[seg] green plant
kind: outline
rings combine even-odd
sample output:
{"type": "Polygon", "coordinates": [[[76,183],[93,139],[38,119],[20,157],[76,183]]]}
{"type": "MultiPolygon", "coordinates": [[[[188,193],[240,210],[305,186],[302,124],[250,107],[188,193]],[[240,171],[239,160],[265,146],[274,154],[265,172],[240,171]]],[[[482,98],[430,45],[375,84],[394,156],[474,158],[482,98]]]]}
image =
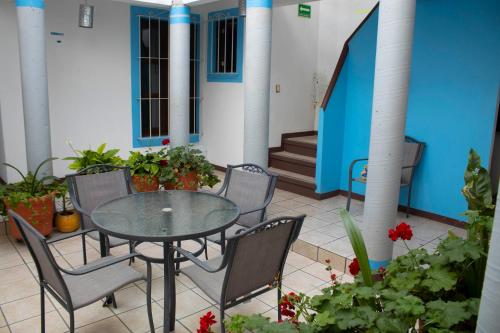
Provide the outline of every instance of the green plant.
{"type": "Polygon", "coordinates": [[[196,173],[199,186],[213,186],[219,182],[218,178],[214,173],[214,168],[212,164],[208,162],[200,150],[195,148],[191,145],[181,146],[170,149],[166,152],[163,158],[166,161],[161,168],[160,175],[160,180],[162,183],[173,184],[181,187],[183,183],[180,177],[184,177],[192,172],[196,173]]]}
{"type": "Polygon", "coordinates": [[[34,172],[29,171],[27,174],[23,174],[17,167],[7,163],[3,163],[4,165],[13,169],[21,176],[22,180],[13,184],[0,185],[0,202],[3,215],[5,215],[5,204],[7,204],[11,207],[15,208],[21,203],[29,207],[31,206],[29,199],[41,197],[49,194],[60,195],[60,193],[64,192],[64,188],[55,176],[46,176],[39,179],[38,175],[43,165],[57,159],[55,158],[49,158],[39,164],[34,172]]]}
{"type": "Polygon", "coordinates": [[[90,166],[100,164],[107,164],[117,166],[123,165],[123,161],[118,155],[119,149],[112,149],[105,151],[106,147],[105,142],[98,147],[95,151],[90,149],[84,150],[77,150],[70,146],[73,151],[77,156],[64,158],[64,160],[68,160],[73,161],[68,167],[69,169],[79,171],[84,169],[90,166]]]}
{"type": "Polygon", "coordinates": [[[164,150],[160,150],[159,152],[154,152],[150,149],[144,153],[137,151],[131,151],[128,160],[126,161],[126,165],[129,166],[130,170],[132,176],[136,175],[139,176],[148,176],[148,178],[156,177],[160,176],[161,166],[165,164],[166,160],[164,158],[164,150]]]}

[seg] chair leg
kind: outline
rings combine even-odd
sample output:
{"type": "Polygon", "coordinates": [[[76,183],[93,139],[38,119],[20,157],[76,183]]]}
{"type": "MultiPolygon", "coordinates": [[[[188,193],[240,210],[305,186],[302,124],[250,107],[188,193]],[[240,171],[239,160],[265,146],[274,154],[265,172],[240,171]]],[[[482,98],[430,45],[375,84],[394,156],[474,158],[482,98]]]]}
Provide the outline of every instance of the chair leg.
{"type": "MultiPolygon", "coordinates": [[[[180,269],[180,261],[178,260],[177,261],[175,265],[176,275],[179,275],[179,273],[178,273],[180,269]]],[[[180,252],[176,251],[176,259],[178,259],[182,256],[181,255],[180,252]]],[[[177,247],[181,248],[181,241],[177,241],[177,247]]]]}
{"type": "Polygon", "coordinates": [[[70,328],[69,332],[72,333],[76,332],[75,331],[75,327],[74,312],[75,311],[71,310],[69,311],[70,319],[70,328]]]}
{"type": "Polygon", "coordinates": [[[223,304],[221,304],[220,307],[220,321],[221,329],[221,333],[225,333],[224,319],[225,317],[225,308],[223,304]]]}
{"type": "Polygon", "coordinates": [[[349,211],[350,209],[351,200],[352,196],[352,179],[353,178],[349,177],[348,192],[347,202],[346,206],[346,210],[349,211]]]}
{"type": "Polygon", "coordinates": [[[204,247],[205,259],[208,260],[208,248],[207,241],[207,237],[205,237],[204,240],[205,244],[204,242],[204,247]]]}
{"type": "Polygon", "coordinates": [[[221,240],[220,244],[221,248],[221,254],[224,255],[225,251],[225,247],[226,243],[225,238],[225,232],[221,232],[221,240]]]}
{"type": "Polygon", "coordinates": [[[282,318],[281,310],[280,306],[281,296],[282,298],[281,291],[281,283],[279,283],[277,288],[278,304],[277,310],[278,312],[278,321],[281,322],[282,318]]]}
{"type": "Polygon", "coordinates": [[[152,289],[152,274],[151,263],[148,261],[146,262],[147,266],[147,307],[149,323],[150,328],[150,332],[153,333],[155,332],[152,311],[152,295],[151,297],[152,289]]]}
{"type": "Polygon", "coordinates": [[[40,299],[41,309],[41,333],[45,333],[45,294],[43,285],[40,285],[40,293],[41,301],[40,299]]]}
{"type": "Polygon", "coordinates": [[[410,208],[411,197],[412,187],[412,183],[410,182],[408,191],[408,195],[406,211],[406,217],[409,218],[410,208]]]}
{"type": "MultiPolygon", "coordinates": [[[[132,241],[129,241],[129,251],[130,253],[134,252],[135,248],[135,247],[132,241]]],[[[131,264],[135,262],[135,258],[134,257],[129,259],[129,266],[131,266],[131,264]]]]}
{"type": "Polygon", "coordinates": [[[85,235],[82,235],[82,241],[83,257],[83,262],[85,266],[87,264],[87,260],[86,247],[85,235]]]}

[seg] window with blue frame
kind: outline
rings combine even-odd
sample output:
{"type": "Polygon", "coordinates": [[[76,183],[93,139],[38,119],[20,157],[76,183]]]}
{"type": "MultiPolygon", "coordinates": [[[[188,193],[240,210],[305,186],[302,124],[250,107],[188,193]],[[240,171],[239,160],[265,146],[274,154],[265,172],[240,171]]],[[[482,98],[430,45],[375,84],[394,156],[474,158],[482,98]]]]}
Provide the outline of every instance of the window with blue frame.
{"type": "MultiPolygon", "coordinates": [[[[165,10],[131,6],[131,49],[132,93],[133,139],[133,147],[141,147],[160,146],[162,140],[169,137],[169,12],[165,10]]],[[[199,107],[200,103],[199,74],[200,57],[199,46],[200,22],[199,15],[192,14],[191,18],[190,33],[190,133],[192,142],[198,141],[199,125],[199,107]]]]}
{"type": "Polygon", "coordinates": [[[208,13],[207,72],[207,80],[210,82],[242,82],[243,52],[243,17],[239,16],[239,8],[235,8],[208,13]]]}

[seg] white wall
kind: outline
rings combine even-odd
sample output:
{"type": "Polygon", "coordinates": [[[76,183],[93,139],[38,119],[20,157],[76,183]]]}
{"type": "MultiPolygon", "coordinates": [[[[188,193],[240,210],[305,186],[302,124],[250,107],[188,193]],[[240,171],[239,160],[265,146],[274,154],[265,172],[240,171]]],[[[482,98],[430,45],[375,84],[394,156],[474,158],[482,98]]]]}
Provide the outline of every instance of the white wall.
{"type": "MultiPolygon", "coordinates": [[[[53,155],[60,158],[73,155],[65,140],[71,140],[76,148],[95,147],[104,141],[111,147],[120,149],[124,157],[132,148],[129,4],[107,0],[95,1],[95,23],[93,29],[79,29],[77,19],[79,0],[46,0],[46,26],[51,134],[53,155]],[[49,32],[62,32],[65,36],[59,39],[50,36],[49,32]]],[[[324,0],[312,3],[312,19],[297,17],[297,5],[275,7],[273,17],[273,39],[271,85],[270,146],[279,146],[281,133],[310,130],[314,128],[313,95],[313,77],[316,70],[329,80],[339,51],[345,39],[371,7],[366,4],[375,0],[324,0]],[[275,84],[281,84],[281,93],[274,92],[275,84]]],[[[201,40],[201,145],[209,160],[218,165],[243,162],[243,83],[210,83],[206,81],[207,12],[237,6],[237,0],[224,0],[193,8],[193,12],[201,14],[202,23],[201,40]]],[[[4,154],[1,158],[26,170],[26,164],[16,17],[14,1],[0,0],[0,9],[0,100],[1,136],[5,142],[4,154]]],[[[54,166],[55,174],[61,176],[67,172],[67,161],[55,161],[54,166]]],[[[15,174],[9,170],[5,176],[0,167],[0,176],[9,180],[16,179],[15,174]]]]}

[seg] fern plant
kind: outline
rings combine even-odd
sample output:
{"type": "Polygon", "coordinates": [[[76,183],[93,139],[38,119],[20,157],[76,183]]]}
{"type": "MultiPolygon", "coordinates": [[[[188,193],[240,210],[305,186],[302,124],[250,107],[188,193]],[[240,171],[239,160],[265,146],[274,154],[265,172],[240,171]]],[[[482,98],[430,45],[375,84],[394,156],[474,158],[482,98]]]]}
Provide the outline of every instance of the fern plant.
{"type": "Polygon", "coordinates": [[[111,149],[106,151],[106,143],[102,143],[96,150],[89,149],[83,150],[79,150],[75,149],[70,145],[76,156],[69,157],[63,158],[66,160],[73,161],[68,167],[69,169],[79,171],[93,165],[105,164],[117,166],[120,166],[124,164],[124,162],[118,155],[119,149],[111,149]]]}

